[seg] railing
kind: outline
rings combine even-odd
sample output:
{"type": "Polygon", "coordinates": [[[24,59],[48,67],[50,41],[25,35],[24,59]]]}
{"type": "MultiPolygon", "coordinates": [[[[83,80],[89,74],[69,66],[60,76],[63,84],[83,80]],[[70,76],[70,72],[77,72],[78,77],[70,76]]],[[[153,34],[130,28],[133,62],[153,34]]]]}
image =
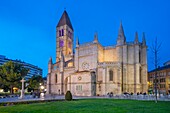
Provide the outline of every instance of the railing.
{"type": "Polygon", "coordinates": [[[103,66],[106,65],[104,66],[116,65],[121,64],[118,62],[99,62],[98,64],[99,66],[103,66]]]}
{"type": "Polygon", "coordinates": [[[105,49],[111,49],[117,47],[114,45],[112,46],[107,46],[103,48],[105,49]]]}
{"type": "Polygon", "coordinates": [[[93,44],[93,42],[86,42],[88,43],[84,43],[80,45],[80,47],[84,46],[88,46],[93,44]]]}

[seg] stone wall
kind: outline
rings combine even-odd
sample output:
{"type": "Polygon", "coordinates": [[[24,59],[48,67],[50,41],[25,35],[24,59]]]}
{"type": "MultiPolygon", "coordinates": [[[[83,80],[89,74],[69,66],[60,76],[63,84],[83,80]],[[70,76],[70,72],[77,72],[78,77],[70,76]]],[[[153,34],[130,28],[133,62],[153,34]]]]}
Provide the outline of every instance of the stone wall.
{"type": "Polygon", "coordinates": [[[69,86],[70,84],[70,89],[73,95],[82,96],[92,96],[91,91],[91,76],[90,72],[78,72],[80,73],[75,73],[73,74],[69,77],[70,81],[69,86]]]}

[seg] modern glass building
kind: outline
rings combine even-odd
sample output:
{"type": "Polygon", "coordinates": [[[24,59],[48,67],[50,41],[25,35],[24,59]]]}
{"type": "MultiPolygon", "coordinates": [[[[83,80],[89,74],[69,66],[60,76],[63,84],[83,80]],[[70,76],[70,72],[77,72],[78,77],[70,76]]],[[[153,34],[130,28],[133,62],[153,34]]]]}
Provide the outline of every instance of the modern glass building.
{"type": "Polygon", "coordinates": [[[25,68],[28,68],[29,70],[28,76],[39,75],[41,75],[42,77],[43,71],[42,73],[42,69],[37,66],[24,62],[20,60],[15,59],[17,60],[14,60],[10,59],[5,57],[7,56],[0,55],[0,66],[4,64],[4,63],[8,61],[12,61],[16,63],[23,64],[25,68]]]}

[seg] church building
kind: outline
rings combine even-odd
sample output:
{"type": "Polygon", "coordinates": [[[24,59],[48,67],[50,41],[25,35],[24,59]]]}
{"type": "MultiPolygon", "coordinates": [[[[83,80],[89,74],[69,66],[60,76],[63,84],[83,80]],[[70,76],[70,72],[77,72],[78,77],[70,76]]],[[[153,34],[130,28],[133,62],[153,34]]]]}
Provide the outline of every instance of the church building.
{"type": "Polygon", "coordinates": [[[127,92],[131,93],[143,92],[147,92],[147,47],[144,32],[142,38],[142,42],[139,42],[138,37],[138,33],[136,32],[134,37],[134,41],[127,43],[122,24],[121,22],[118,32],[117,41],[116,45],[106,47],[102,46],[98,40],[98,35],[96,34],[94,35],[94,39],[92,42],[81,44],[79,44],[79,38],[76,39],[76,46],[74,54],[73,49],[74,30],[69,17],[66,11],[64,11],[56,27],[56,59],[52,60],[50,57],[48,64],[47,87],[47,94],[65,94],[68,90],[71,91],[72,95],[81,96],[89,96],[102,95],[106,95],[111,92],[118,95],[127,92]]]}

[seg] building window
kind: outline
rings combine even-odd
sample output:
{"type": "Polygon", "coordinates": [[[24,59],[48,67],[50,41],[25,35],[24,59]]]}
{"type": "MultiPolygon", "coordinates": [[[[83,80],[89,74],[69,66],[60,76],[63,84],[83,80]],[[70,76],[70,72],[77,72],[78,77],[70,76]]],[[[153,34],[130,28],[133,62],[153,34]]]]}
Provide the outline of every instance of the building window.
{"type": "MultiPolygon", "coordinates": [[[[141,67],[140,67],[139,80],[140,83],[142,83],[142,80],[141,75],[142,71],[141,67]]],[[[152,80],[152,75],[150,77],[152,80]]]]}
{"type": "Polygon", "coordinates": [[[166,72],[164,72],[164,78],[166,76],[166,72]]]}
{"type": "Polygon", "coordinates": [[[61,30],[59,30],[59,36],[61,36],[61,30]]]}
{"type": "Polygon", "coordinates": [[[165,78],[160,78],[160,82],[165,82],[165,78]]]}
{"type": "Polygon", "coordinates": [[[82,85],[77,85],[76,87],[76,91],[82,91],[82,85]]]}
{"type": "Polygon", "coordinates": [[[160,84],[160,88],[165,88],[165,84],[160,84]]]}
{"type": "Polygon", "coordinates": [[[111,70],[109,70],[109,81],[113,81],[113,71],[111,70]]]}
{"type": "Polygon", "coordinates": [[[64,30],[62,28],[62,36],[64,36],[64,30]]]}
{"type": "Polygon", "coordinates": [[[68,35],[71,39],[71,34],[70,36],[71,32],[69,31],[68,30],[68,35]]]}
{"type": "Polygon", "coordinates": [[[55,76],[55,81],[57,84],[58,79],[57,81],[57,73],[55,76]]]}
{"type": "Polygon", "coordinates": [[[139,50],[139,63],[141,63],[141,54],[139,50]]]}
{"type": "Polygon", "coordinates": [[[62,40],[59,41],[59,46],[62,47],[64,46],[64,41],[62,40]]]}
{"type": "Polygon", "coordinates": [[[168,72],[169,77],[170,76],[170,72],[168,72]]]}

